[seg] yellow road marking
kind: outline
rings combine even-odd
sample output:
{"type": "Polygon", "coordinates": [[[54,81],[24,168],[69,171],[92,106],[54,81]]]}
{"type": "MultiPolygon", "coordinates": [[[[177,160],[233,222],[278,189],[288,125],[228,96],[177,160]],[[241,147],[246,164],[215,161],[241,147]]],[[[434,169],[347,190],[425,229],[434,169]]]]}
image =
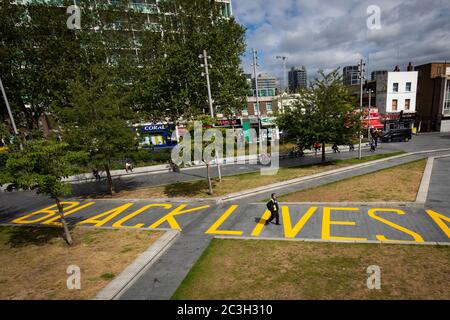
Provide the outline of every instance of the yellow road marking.
{"type": "MultiPolygon", "coordinates": [[[[37,223],[44,220],[48,219],[58,213],[58,209],[56,204],[45,208],[41,209],[29,214],[15,219],[16,220],[10,221],[13,223],[22,224],[26,224],[37,223]],[[33,220],[26,220],[31,217],[42,213],[46,213],[48,214],[44,216],[33,220]]],[[[79,202],[60,202],[63,207],[63,211],[66,211],[79,205],[79,202]]]]}
{"type": "MultiPolygon", "coordinates": [[[[392,212],[400,215],[404,215],[405,213],[404,211],[399,209],[377,208],[371,208],[373,209],[369,209],[368,214],[370,217],[383,223],[390,226],[395,229],[403,232],[413,237],[414,241],[419,242],[424,242],[424,240],[421,235],[417,233],[406,228],[396,224],[386,219],[380,217],[375,214],[375,212],[379,211],[384,212],[392,212]]],[[[380,241],[387,241],[385,242],[393,241],[400,242],[403,240],[391,240],[387,239],[384,235],[376,235],[376,239],[380,241]]]]}
{"type": "Polygon", "coordinates": [[[144,224],[142,223],[137,224],[133,226],[123,226],[123,223],[129,220],[143,212],[148,209],[152,207],[162,207],[166,209],[169,209],[173,206],[170,204],[149,204],[134,212],[124,217],[113,224],[112,227],[125,228],[140,228],[144,226],[144,224]]]}
{"type": "Polygon", "coordinates": [[[78,223],[78,225],[89,224],[93,224],[93,225],[98,227],[102,226],[109,221],[133,205],[133,203],[127,203],[112,209],[100,214],[82,221],[78,223]],[[104,219],[99,219],[102,218],[104,219]]]}
{"type": "MultiPolygon", "coordinates": [[[[87,203],[82,205],[75,208],[74,209],[67,212],[63,211],[64,218],[80,210],[92,205],[93,204],[95,204],[95,202],[89,202],[87,203]]],[[[46,225],[51,225],[60,226],[63,225],[59,222],[54,222],[59,219],[60,219],[60,216],[58,215],[53,217],[48,220],[42,222],[41,224],[46,225]]]]}
{"type": "Polygon", "coordinates": [[[292,227],[290,215],[288,206],[282,206],[282,213],[284,229],[284,233],[286,238],[295,238],[295,237],[302,229],[306,223],[314,213],[317,209],[317,207],[310,207],[294,227],[292,227]]]}
{"type": "Polygon", "coordinates": [[[239,205],[233,205],[229,208],[228,208],[222,216],[204,233],[209,234],[213,234],[234,235],[242,235],[244,231],[228,230],[218,230],[218,229],[225,221],[235,210],[238,206],[239,205]]]}
{"type": "Polygon", "coordinates": [[[206,205],[189,209],[185,210],[183,210],[187,205],[183,204],[178,207],[154,223],[149,226],[149,228],[156,228],[158,227],[165,222],[169,224],[172,229],[176,229],[181,231],[181,228],[177,222],[174,218],[174,216],[183,214],[208,208],[211,206],[207,205],[206,205]]]}
{"type": "Polygon", "coordinates": [[[434,221],[447,236],[450,240],[450,229],[443,221],[450,222],[450,218],[444,215],[438,213],[432,210],[426,210],[427,213],[434,221]]]}
{"type": "Polygon", "coordinates": [[[359,208],[355,208],[337,207],[333,208],[327,207],[323,208],[322,231],[322,240],[335,240],[358,241],[363,241],[368,239],[366,238],[347,237],[331,236],[330,233],[330,225],[346,225],[353,226],[357,223],[353,221],[331,221],[331,211],[335,210],[336,211],[359,211],[359,208]]]}
{"type": "Polygon", "coordinates": [[[258,237],[260,234],[265,225],[265,223],[269,218],[271,214],[269,210],[266,210],[255,227],[251,234],[251,236],[253,236],[258,237]]]}

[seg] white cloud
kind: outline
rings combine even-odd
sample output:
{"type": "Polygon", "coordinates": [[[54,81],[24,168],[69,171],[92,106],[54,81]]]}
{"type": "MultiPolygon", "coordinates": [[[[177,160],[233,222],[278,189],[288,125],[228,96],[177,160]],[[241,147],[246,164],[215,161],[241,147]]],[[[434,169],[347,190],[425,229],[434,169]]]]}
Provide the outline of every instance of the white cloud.
{"type": "MultiPolygon", "coordinates": [[[[360,58],[369,57],[368,71],[383,69],[391,69],[398,64],[404,67],[410,60],[415,65],[436,60],[450,59],[450,0],[364,0],[323,0],[319,1],[301,0],[234,0],[233,7],[237,21],[248,27],[248,49],[256,47],[263,57],[259,61],[261,72],[269,72],[281,78],[282,73],[281,62],[274,57],[278,55],[288,55],[288,66],[305,65],[308,70],[309,78],[314,79],[318,69],[328,70],[341,66],[357,64],[360,58]],[[368,30],[366,25],[367,15],[366,10],[369,5],[378,5],[381,10],[381,30],[368,30]]],[[[247,72],[251,72],[250,61],[251,55],[247,54],[243,61],[243,67],[247,72]]]]}

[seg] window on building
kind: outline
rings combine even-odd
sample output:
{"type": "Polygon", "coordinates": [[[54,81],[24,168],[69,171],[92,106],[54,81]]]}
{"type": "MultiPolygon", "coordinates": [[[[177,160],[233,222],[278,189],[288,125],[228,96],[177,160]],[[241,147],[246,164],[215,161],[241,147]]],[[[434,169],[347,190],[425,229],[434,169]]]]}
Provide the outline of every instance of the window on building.
{"type": "Polygon", "coordinates": [[[266,105],[266,109],[267,113],[271,113],[272,111],[272,102],[267,102],[266,105]]]}
{"type": "Polygon", "coordinates": [[[397,99],[393,99],[392,102],[392,111],[397,111],[398,101],[397,99]]]}
{"type": "Polygon", "coordinates": [[[248,107],[246,106],[245,105],[242,109],[242,115],[248,115],[248,107]]]}
{"type": "Polygon", "coordinates": [[[259,115],[260,113],[259,107],[259,103],[257,104],[258,103],[253,103],[254,111],[254,115],[259,115]]]}
{"type": "Polygon", "coordinates": [[[407,82],[406,85],[405,91],[407,92],[411,92],[411,82],[407,82]]]}
{"type": "Polygon", "coordinates": [[[450,115],[450,79],[447,79],[446,94],[443,96],[445,97],[443,110],[443,114],[446,115],[450,115]]]}
{"type": "Polygon", "coordinates": [[[410,110],[410,99],[406,99],[405,102],[405,110],[410,110]]]}
{"type": "Polygon", "coordinates": [[[399,84],[397,83],[393,83],[393,92],[398,92],[398,90],[399,84]]]}

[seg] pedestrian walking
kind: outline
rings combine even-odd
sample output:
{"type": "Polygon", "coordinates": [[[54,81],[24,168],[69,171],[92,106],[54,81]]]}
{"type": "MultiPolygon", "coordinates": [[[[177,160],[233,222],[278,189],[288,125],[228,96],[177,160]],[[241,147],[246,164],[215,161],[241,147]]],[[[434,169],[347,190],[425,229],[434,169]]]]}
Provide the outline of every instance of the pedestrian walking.
{"type": "Polygon", "coordinates": [[[100,181],[101,179],[99,172],[97,169],[93,169],[93,175],[96,181],[100,181]]]}
{"type": "Polygon", "coordinates": [[[371,152],[375,152],[376,150],[376,139],[374,138],[372,138],[370,144],[370,150],[371,152]]]}
{"type": "Polygon", "coordinates": [[[332,147],[334,153],[340,153],[340,151],[338,145],[335,143],[332,147]]]}
{"type": "Polygon", "coordinates": [[[125,166],[126,173],[130,172],[128,171],[133,172],[133,167],[130,161],[127,160],[125,166]]]}
{"type": "Polygon", "coordinates": [[[320,143],[315,143],[314,146],[315,154],[316,156],[319,151],[320,151],[321,147],[320,143]]]}
{"type": "Polygon", "coordinates": [[[268,210],[270,211],[271,215],[267,221],[264,223],[267,225],[274,219],[275,219],[275,223],[276,225],[280,225],[279,220],[279,207],[276,194],[274,193],[271,194],[271,198],[269,201],[266,205],[268,210]]]}
{"type": "Polygon", "coordinates": [[[349,143],[348,147],[349,145],[349,151],[354,151],[355,149],[353,144],[351,143],[349,143]]]}

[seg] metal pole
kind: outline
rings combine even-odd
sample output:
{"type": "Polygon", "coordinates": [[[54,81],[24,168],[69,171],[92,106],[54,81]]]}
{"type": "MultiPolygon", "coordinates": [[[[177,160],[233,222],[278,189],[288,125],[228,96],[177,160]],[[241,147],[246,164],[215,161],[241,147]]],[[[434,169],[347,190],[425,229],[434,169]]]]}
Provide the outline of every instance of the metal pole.
{"type": "MultiPolygon", "coordinates": [[[[363,114],[362,110],[363,110],[362,102],[363,98],[363,61],[361,58],[359,68],[360,88],[360,118],[362,123],[362,118],[363,114]]],[[[359,160],[361,160],[362,156],[362,133],[360,130],[359,135],[359,160]]]]}
{"type": "Polygon", "coordinates": [[[257,61],[257,51],[254,49],[252,49],[253,55],[253,67],[255,82],[256,100],[256,104],[258,123],[258,130],[260,145],[262,145],[262,142],[260,116],[259,101],[258,82],[256,70],[257,64],[256,59],[257,61]]]}
{"type": "Polygon", "coordinates": [[[2,93],[8,112],[11,122],[15,135],[18,135],[18,131],[12,114],[10,107],[3,84],[1,78],[0,79],[0,85],[2,93]]]}
{"type": "Polygon", "coordinates": [[[209,75],[209,71],[208,58],[206,50],[203,50],[203,55],[199,55],[201,56],[199,57],[204,59],[204,64],[201,66],[205,68],[205,74],[207,82],[208,100],[209,101],[210,113],[211,117],[214,117],[213,103],[212,100],[211,92],[209,75]]]}
{"type": "Polygon", "coordinates": [[[368,115],[368,138],[370,135],[370,120],[371,104],[371,96],[372,90],[370,90],[368,91],[369,95],[369,100],[368,115]]]}

